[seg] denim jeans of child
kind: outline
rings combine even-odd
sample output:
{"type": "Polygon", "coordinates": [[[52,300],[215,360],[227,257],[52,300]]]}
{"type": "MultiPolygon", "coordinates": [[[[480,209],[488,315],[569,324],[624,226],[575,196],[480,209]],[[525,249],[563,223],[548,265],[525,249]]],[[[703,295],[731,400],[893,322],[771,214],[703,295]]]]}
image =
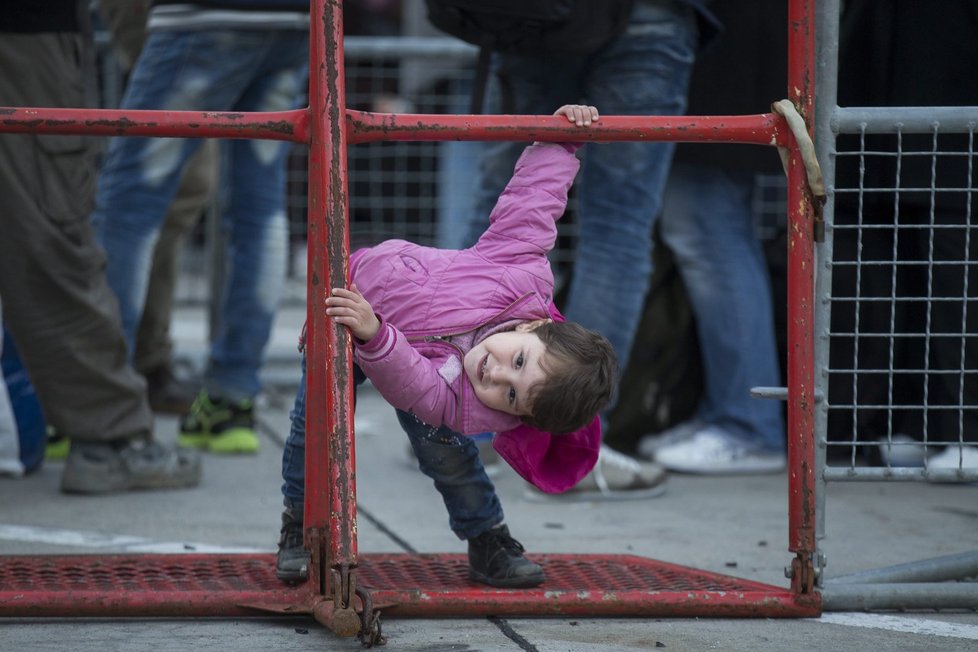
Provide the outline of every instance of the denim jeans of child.
{"type": "Polygon", "coordinates": [[[704,373],[704,392],[697,409],[697,419],[707,424],[719,426],[752,448],[770,452],[784,452],[784,429],[781,403],[772,400],[753,398],[750,394],[751,387],[780,385],[770,283],[764,255],[754,229],[752,203],[755,177],[748,171],[735,173],[716,168],[677,164],[673,167],[665,193],[665,206],[660,225],[663,242],[673,253],[696,319],[704,373]]]}
{"type": "MultiPolygon", "coordinates": [[[[259,370],[285,280],[288,236],[285,208],[285,160],[290,144],[264,140],[234,140],[225,142],[226,158],[222,162],[223,189],[219,192],[228,247],[228,272],[221,305],[219,330],[213,340],[204,382],[208,391],[237,401],[259,392],[259,370]]],[[[200,30],[151,32],[129,81],[121,108],[211,111],[281,111],[296,108],[308,63],[308,38],[297,30],[200,30]]],[[[112,139],[99,181],[93,222],[108,259],[106,276],[117,297],[125,333],[132,353],[136,331],[144,306],[154,246],[188,159],[200,145],[200,139],[146,138],[121,137],[112,139]]]]}
{"type": "MultiPolygon", "coordinates": [[[[504,515],[493,484],[483,468],[477,446],[472,438],[461,435],[445,427],[433,427],[424,423],[408,412],[397,410],[397,417],[408,438],[417,457],[421,471],[431,478],[442,497],[448,512],[450,527],[460,539],[470,539],[502,522],[504,515]]],[[[305,443],[306,365],[303,357],[301,380],[290,416],[292,421],[291,429],[284,448],[282,467],[284,505],[298,514],[302,515],[305,486],[305,443]]],[[[363,372],[354,367],[355,379],[358,386],[364,379],[363,372]]]]}

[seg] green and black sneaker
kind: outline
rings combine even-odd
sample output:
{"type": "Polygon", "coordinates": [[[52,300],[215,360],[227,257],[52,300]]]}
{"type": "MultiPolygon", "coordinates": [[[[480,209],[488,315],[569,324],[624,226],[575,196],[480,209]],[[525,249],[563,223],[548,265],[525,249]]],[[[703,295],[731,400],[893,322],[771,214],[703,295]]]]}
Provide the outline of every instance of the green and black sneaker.
{"type": "Polygon", "coordinates": [[[194,401],[190,412],[181,419],[178,441],[180,445],[222,454],[239,453],[256,453],[259,449],[259,440],[255,432],[254,409],[253,401],[248,399],[238,402],[210,395],[202,389],[194,401]]]}
{"type": "Polygon", "coordinates": [[[71,441],[65,436],[57,432],[53,426],[48,425],[46,428],[46,443],[44,457],[44,461],[63,461],[68,457],[71,441]]]}

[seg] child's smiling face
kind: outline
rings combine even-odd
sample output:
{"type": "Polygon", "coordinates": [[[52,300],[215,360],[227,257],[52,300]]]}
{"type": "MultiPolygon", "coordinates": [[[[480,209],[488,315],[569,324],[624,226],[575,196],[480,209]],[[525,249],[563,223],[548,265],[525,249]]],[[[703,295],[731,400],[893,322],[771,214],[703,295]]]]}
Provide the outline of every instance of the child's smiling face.
{"type": "Polygon", "coordinates": [[[541,364],[547,350],[542,340],[532,331],[541,322],[526,322],[519,325],[516,330],[496,333],[484,339],[465,354],[463,361],[464,370],[474,389],[478,399],[490,408],[518,416],[531,415],[530,388],[546,379],[547,374],[541,364]]]}

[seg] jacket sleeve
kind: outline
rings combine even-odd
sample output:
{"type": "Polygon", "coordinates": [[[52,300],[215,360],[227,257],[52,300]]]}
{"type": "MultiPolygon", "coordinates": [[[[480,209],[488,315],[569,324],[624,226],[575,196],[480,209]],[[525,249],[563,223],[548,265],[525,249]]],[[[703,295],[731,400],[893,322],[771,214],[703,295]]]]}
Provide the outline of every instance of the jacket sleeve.
{"type": "Polygon", "coordinates": [[[439,374],[435,364],[410,345],[403,333],[383,320],[382,325],[376,336],[368,342],[355,344],[355,359],[360,368],[384,398],[395,408],[411,412],[423,421],[433,426],[447,425],[457,430],[458,399],[447,381],[439,374]]]}
{"type": "Polygon", "coordinates": [[[574,153],[576,146],[553,143],[536,143],[526,148],[516,164],[513,176],[500,196],[490,216],[490,226],[475,245],[475,250],[487,259],[500,264],[516,263],[528,256],[545,257],[555,244],[557,231],[555,223],[565,212],[569,190],[579,169],[579,162],[574,153]]]}

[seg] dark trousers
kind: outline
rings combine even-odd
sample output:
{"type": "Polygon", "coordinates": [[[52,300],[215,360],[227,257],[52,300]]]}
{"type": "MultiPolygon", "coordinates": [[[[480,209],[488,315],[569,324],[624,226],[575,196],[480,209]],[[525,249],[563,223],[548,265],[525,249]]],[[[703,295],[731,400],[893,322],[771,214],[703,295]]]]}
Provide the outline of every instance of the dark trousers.
{"type": "MultiPolygon", "coordinates": [[[[108,441],[150,434],[153,420],[146,398],[144,380],[130,367],[116,300],[104,277],[105,256],[94,240],[88,217],[94,201],[96,142],[82,136],[39,136],[0,134],[0,296],[3,302],[5,322],[20,351],[49,424],[71,439],[108,441]]],[[[86,41],[78,34],[16,34],[0,33],[0,106],[82,107],[86,104],[83,77],[86,41]]]]}

